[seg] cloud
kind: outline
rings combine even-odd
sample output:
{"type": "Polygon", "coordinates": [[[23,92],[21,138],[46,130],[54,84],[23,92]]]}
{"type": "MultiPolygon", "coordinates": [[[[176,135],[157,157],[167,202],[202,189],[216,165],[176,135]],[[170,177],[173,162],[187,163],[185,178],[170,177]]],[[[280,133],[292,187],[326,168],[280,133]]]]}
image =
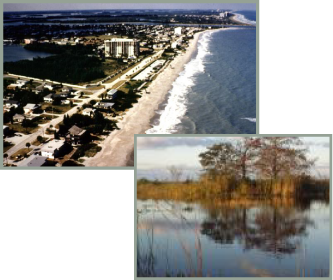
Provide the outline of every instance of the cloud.
{"type": "Polygon", "coordinates": [[[230,141],[237,139],[239,137],[137,137],[137,145],[138,149],[157,149],[157,148],[161,149],[169,147],[178,146],[186,146],[190,147],[199,146],[205,146],[203,147],[209,146],[215,143],[221,142],[230,141]]]}
{"type": "Polygon", "coordinates": [[[303,144],[310,147],[313,146],[318,147],[329,148],[330,146],[329,139],[327,138],[326,142],[325,140],[315,141],[302,141],[305,143],[303,144]]]}

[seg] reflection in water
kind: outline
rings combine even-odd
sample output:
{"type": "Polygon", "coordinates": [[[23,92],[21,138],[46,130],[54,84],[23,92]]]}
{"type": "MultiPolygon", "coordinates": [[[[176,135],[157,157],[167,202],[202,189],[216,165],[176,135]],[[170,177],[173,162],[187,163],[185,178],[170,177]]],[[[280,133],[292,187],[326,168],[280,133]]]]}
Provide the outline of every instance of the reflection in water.
{"type": "Polygon", "coordinates": [[[213,201],[188,204],[180,202],[168,201],[142,201],[138,200],[138,215],[137,270],[138,276],[325,276],[329,275],[329,206],[325,203],[316,202],[299,205],[289,204],[284,206],[265,202],[257,205],[237,206],[233,203],[225,201],[217,203],[213,201]]]}

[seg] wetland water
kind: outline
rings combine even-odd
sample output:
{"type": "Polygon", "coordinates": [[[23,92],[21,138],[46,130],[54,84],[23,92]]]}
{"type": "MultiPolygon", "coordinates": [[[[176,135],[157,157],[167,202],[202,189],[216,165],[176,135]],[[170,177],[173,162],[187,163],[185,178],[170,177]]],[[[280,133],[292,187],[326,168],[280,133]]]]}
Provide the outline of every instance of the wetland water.
{"type": "Polygon", "coordinates": [[[137,276],[202,276],[221,277],[294,276],[329,276],[330,246],[330,208],[328,203],[323,201],[311,201],[296,204],[292,201],[267,201],[260,203],[254,203],[212,202],[188,203],[176,201],[157,200],[137,200],[138,213],[137,220],[138,233],[137,240],[137,276]]]}

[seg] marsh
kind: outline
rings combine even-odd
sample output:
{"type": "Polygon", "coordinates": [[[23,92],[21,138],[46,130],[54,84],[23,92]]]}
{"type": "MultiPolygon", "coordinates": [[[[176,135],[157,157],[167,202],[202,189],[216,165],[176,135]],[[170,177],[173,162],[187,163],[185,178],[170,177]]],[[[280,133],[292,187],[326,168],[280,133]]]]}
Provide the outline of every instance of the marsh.
{"type": "Polygon", "coordinates": [[[325,277],[329,276],[330,246],[330,214],[328,201],[322,200],[310,200],[297,202],[293,199],[282,199],[277,198],[261,200],[246,199],[238,203],[227,199],[204,200],[192,202],[187,202],[179,200],[137,200],[137,275],[149,277],[178,276],[228,277],[289,276],[308,276],[325,277]]]}

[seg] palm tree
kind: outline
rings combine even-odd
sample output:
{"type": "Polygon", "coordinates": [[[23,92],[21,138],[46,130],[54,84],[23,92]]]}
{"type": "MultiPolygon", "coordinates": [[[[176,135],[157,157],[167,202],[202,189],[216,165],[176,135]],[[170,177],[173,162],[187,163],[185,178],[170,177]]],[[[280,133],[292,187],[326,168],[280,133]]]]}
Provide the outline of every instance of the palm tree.
{"type": "Polygon", "coordinates": [[[26,146],[29,150],[29,147],[32,145],[28,142],[27,141],[26,146]]]}

